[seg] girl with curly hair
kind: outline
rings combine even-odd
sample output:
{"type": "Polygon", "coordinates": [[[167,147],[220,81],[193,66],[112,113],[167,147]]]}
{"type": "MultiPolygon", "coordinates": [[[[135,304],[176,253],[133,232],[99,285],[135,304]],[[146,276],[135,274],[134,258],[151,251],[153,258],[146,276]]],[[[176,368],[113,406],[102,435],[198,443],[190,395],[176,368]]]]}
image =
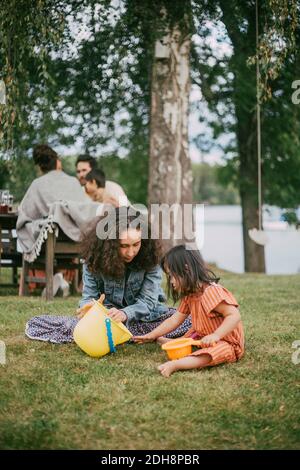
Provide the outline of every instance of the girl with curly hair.
{"type": "MultiPolygon", "coordinates": [[[[104,298],[104,304],[108,309],[109,316],[113,319],[124,323],[133,335],[142,335],[151,331],[172,315],[177,310],[169,307],[164,303],[166,299],[161,287],[162,271],[159,265],[161,254],[159,242],[151,238],[151,231],[141,213],[134,208],[125,207],[113,208],[96,219],[92,228],[83,236],[82,245],[82,255],[84,260],[83,271],[83,290],[77,313],[77,318],[43,316],[41,325],[41,317],[34,317],[40,321],[32,319],[26,329],[27,336],[33,339],[42,339],[57,342],[69,342],[73,340],[73,331],[79,319],[85,314],[87,304],[92,303],[94,299],[104,298]]],[[[176,330],[171,332],[167,337],[174,338],[182,335],[192,326],[188,317],[176,330]]]]}

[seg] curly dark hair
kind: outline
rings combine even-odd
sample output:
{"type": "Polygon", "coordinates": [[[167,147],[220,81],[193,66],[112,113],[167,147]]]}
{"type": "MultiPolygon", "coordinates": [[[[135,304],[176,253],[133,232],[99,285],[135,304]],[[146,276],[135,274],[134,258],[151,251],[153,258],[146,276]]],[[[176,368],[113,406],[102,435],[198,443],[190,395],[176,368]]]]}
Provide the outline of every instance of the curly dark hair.
{"type": "Polygon", "coordinates": [[[103,215],[96,218],[91,229],[83,235],[81,243],[82,255],[90,272],[94,274],[101,273],[109,277],[116,279],[124,278],[126,266],[130,265],[131,269],[148,271],[159,264],[161,256],[161,247],[158,240],[152,240],[150,230],[143,215],[137,210],[131,207],[114,208],[105,211],[103,215]],[[129,264],[122,261],[119,252],[119,240],[118,235],[114,238],[109,237],[112,231],[117,235],[130,228],[134,228],[142,231],[141,243],[141,247],[138,253],[133,260],[129,264]]]}
{"type": "Polygon", "coordinates": [[[161,266],[163,270],[167,275],[167,280],[168,296],[172,296],[174,303],[181,298],[187,295],[195,293],[202,289],[202,285],[214,282],[218,283],[220,279],[208,268],[201,255],[200,251],[194,250],[186,249],[185,245],[178,245],[169,250],[163,257],[161,261],[161,266]],[[175,290],[172,285],[170,279],[170,275],[174,276],[178,281],[180,285],[180,291],[175,290]]]}
{"type": "Polygon", "coordinates": [[[52,170],[55,170],[56,168],[58,157],[57,153],[49,146],[45,144],[40,144],[36,146],[35,147],[33,151],[33,159],[35,164],[38,165],[43,173],[46,173],[52,170]]]}

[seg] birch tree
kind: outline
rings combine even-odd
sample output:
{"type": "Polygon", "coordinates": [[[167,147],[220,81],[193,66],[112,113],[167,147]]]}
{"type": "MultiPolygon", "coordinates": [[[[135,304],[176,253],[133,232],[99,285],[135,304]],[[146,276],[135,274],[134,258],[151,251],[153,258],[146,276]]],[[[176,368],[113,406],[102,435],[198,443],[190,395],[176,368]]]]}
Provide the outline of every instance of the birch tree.
{"type": "Polygon", "coordinates": [[[180,25],[175,23],[163,38],[156,40],[152,68],[151,95],[150,124],[149,180],[148,189],[148,204],[165,204],[171,207],[175,208],[170,219],[163,213],[162,222],[168,225],[171,221],[170,230],[170,239],[163,240],[164,248],[167,249],[177,243],[182,242],[185,238],[183,228],[193,221],[185,219],[182,226],[182,212],[185,204],[192,204],[192,175],[189,155],[188,126],[190,82],[190,35],[188,14],[180,25]]]}

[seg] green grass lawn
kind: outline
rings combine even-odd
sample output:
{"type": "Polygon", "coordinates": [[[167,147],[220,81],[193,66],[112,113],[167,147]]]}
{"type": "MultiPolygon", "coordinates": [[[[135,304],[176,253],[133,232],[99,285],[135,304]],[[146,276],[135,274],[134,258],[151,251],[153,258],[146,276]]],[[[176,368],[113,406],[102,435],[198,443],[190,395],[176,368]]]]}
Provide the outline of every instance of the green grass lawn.
{"type": "Polygon", "coordinates": [[[222,283],[233,292],[239,301],[246,334],[246,354],[240,362],[200,371],[177,372],[168,379],[163,378],[155,367],[166,359],[163,351],[156,344],[140,345],[127,344],[118,347],[117,353],[100,359],[93,359],[84,354],[75,344],[57,345],[27,340],[24,335],[24,325],[31,316],[47,312],[53,314],[73,314],[78,298],[58,299],[46,305],[39,297],[21,298],[14,296],[0,296],[0,339],[5,341],[7,349],[7,364],[0,366],[0,448],[5,449],[240,449],[295,449],[300,447],[299,366],[291,362],[292,342],[300,338],[299,319],[300,291],[300,275],[288,276],[237,275],[222,273],[222,283]]]}

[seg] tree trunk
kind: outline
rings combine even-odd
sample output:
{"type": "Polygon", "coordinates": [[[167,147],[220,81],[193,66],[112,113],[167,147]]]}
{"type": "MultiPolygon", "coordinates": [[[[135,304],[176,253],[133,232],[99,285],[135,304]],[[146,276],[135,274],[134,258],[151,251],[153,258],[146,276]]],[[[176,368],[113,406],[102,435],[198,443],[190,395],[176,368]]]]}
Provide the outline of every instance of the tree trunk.
{"type": "Polygon", "coordinates": [[[258,184],[257,163],[256,128],[256,124],[254,119],[246,121],[250,124],[247,126],[244,121],[243,125],[238,125],[238,142],[240,158],[240,191],[242,210],[243,234],[244,256],[245,272],[265,272],[265,258],[264,247],[251,240],[248,233],[249,229],[260,227],[259,226],[258,195],[257,188],[258,184]]]}
{"type": "Polygon", "coordinates": [[[258,228],[258,215],[257,206],[254,202],[249,193],[241,191],[242,212],[243,228],[244,257],[245,269],[246,272],[258,272],[265,273],[265,264],[264,247],[255,243],[255,242],[250,239],[248,232],[249,229],[254,228],[258,228]]]}
{"type": "MultiPolygon", "coordinates": [[[[182,32],[175,26],[172,31],[162,41],[156,41],[152,72],[150,130],[150,146],[148,199],[149,207],[152,214],[151,204],[165,204],[169,207],[176,203],[183,208],[183,204],[192,204],[192,180],[191,163],[189,158],[188,137],[188,121],[190,78],[190,64],[189,60],[190,48],[190,37],[182,32]]],[[[178,243],[186,240],[185,235],[176,239],[176,230],[181,224],[180,212],[175,214],[171,227],[169,239],[162,240],[165,251],[178,243]]],[[[168,224],[168,218],[162,216],[162,223],[168,224]]],[[[185,218],[184,226],[189,223],[185,218]]]]}

